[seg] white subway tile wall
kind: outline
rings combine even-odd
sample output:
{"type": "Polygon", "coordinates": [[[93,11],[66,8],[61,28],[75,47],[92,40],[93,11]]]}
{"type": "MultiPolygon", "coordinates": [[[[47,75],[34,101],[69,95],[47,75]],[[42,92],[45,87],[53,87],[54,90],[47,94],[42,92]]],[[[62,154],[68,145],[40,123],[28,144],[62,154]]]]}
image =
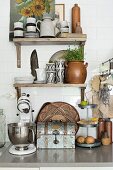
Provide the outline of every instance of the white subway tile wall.
{"type": "MultiPolygon", "coordinates": [[[[26,46],[28,47],[23,46],[21,51],[22,61],[22,65],[21,69],[17,68],[16,51],[15,45],[11,42],[9,42],[9,38],[10,6],[10,2],[3,1],[1,6],[0,15],[0,24],[1,22],[0,31],[0,36],[1,40],[0,45],[0,108],[4,109],[4,112],[6,116],[6,123],[18,121],[18,117],[16,115],[17,111],[16,106],[16,98],[12,95],[16,92],[13,86],[14,77],[21,76],[30,75],[30,58],[31,52],[36,48],[38,56],[39,62],[39,66],[43,68],[48,61],[50,57],[57,51],[63,49],[67,49],[68,46],[64,45],[52,46],[26,46]]],[[[87,83],[89,83],[90,78],[94,73],[95,69],[97,69],[100,63],[112,57],[113,51],[113,14],[112,10],[113,4],[113,0],[109,0],[109,2],[105,0],[69,0],[56,0],[56,3],[65,3],[65,19],[69,22],[71,31],[71,9],[75,3],[78,3],[81,8],[81,22],[83,33],[87,34],[87,41],[85,47],[85,59],[88,63],[88,72],[87,83]]],[[[28,89],[24,87],[22,91],[30,94],[33,109],[35,110],[34,114],[34,118],[35,118],[40,108],[44,102],[51,101],[49,102],[56,101],[64,101],[69,103],[75,106],[79,112],[81,117],[86,117],[86,111],[78,108],[77,104],[80,100],[80,93],[79,89],[75,88],[30,88],[28,89]]],[[[85,130],[80,130],[79,134],[80,133],[85,130]]]]}

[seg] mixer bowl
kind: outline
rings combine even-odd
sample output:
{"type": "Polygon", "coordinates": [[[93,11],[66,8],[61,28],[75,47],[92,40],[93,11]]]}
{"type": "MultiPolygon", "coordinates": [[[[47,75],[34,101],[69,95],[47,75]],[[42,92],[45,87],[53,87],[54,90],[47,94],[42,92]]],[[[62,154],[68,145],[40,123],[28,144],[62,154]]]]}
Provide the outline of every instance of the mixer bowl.
{"type": "Polygon", "coordinates": [[[31,144],[35,143],[36,129],[36,124],[34,123],[12,123],[8,124],[8,135],[10,140],[13,145],[15,145],[15,149],[20,150],[25,150],[29,148],[27,147],[31,144]]]}

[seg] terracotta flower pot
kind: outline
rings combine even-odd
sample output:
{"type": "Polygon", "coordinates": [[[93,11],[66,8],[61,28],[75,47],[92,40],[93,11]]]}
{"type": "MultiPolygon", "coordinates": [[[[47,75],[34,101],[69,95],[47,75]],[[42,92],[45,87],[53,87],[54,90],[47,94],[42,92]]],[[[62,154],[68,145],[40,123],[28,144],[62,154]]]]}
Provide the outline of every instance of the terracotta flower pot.
{"type": "Polygon", "coordinates": [[[85,63],[84,65],[84,61],[70,61],[66,63],[65,64],[66,68],[65,69],[65,81],[66,83],[75,84],[81,84],[85,83],[85,82],[87,75],[87,69],[88,63],[85,63]]]}

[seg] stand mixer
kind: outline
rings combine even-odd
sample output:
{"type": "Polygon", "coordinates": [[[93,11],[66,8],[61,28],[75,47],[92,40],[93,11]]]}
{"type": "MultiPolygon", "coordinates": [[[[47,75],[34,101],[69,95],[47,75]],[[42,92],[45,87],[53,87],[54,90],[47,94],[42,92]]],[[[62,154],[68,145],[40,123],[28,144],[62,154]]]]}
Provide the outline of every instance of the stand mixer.
{"type": "Polygon", "coordinates": [[[21,97],[18,99],[17,106],[18,113],[17,116],[19,116],[19,123],[12,123],[8,124],[8,132],[9,138],[11,142],[13,145],[9,150],[10,153],[16,155],[24,155],[32,153],[36,151],[35,143],[36,129],[36,125],[37,124],[33,123],[33,111],[31,105],[30,98],[29,100],[29,95],[23,93],[21,97]]]}
{"type": "Polygon", "coordinates": [[[33,111],[31,105],[30,99],[29,98],[29,94],[27,94],[23,93],[21,97],[18,99],[17,106],[18,114],[16,115],[20,117],[20,122],[33,122],[33,113],[32,115],[33,111]]]}

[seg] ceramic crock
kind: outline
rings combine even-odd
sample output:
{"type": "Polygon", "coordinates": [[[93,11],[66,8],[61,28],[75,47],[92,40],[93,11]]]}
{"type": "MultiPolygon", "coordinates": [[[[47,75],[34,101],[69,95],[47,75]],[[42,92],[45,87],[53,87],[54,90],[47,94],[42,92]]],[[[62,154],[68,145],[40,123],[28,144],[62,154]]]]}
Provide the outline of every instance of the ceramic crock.
{"type": "Polygon", "coordinates": [[[66,63],[65,64],[66,67],[65,72],[65,79],[66,83],[75,84],[84,84],[87,76],[87,69],[88,63],[84,63],[84,61],[71,61],[66,63]]]}

